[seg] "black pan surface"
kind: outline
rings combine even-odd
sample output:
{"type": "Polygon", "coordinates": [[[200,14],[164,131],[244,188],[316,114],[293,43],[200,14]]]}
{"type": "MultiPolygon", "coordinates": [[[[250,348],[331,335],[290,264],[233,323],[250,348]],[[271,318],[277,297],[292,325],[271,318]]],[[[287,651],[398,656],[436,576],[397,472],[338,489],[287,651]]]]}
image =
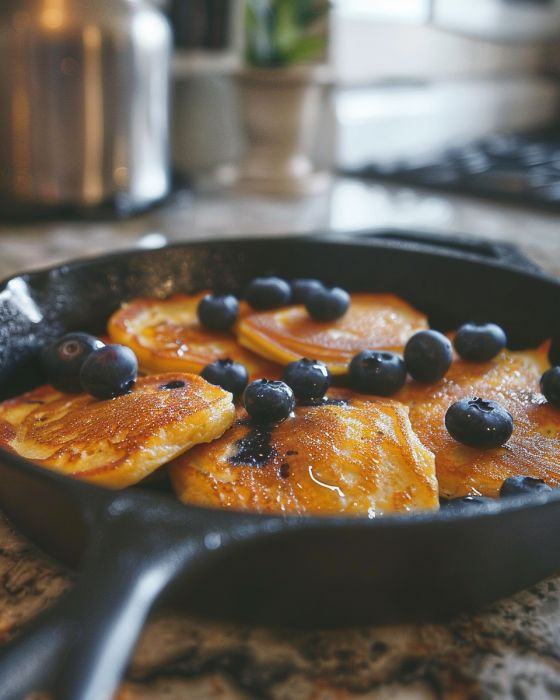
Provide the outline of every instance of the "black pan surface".
{"type": "MultiPolygon", "coordinates": [[[[529,585],[560,569],[560,493],[497,501],[477,506],[441,509],[440,513],[376,518],[286,518],[224,512],[184,506],[165,493],[142,488],[115,493],[47,472],[0,450],[0,506],[17,527],[54,558],[82,572],[77,587],[0,657],[0,699],[22,698],[27,690],[48,687],[61,700],[100,700],[111,697],[145,617],[157,599],[199,615],[268,624],[325,626],[384,623],[438,618],[480,606],[529,585]]],[[[445,331],[471,319],[489,319],[504,326],[514,348],[534,346],[551,335],[560,335],[560,282],[546,276],[508,246],[387,231],[358,237],[217,241],[114,255],[14,277],[0,286],[0,398],[24,392],[41,381],[37,358],[40,347],[65,331],[77,329],[103,333],[108,316],[124,301],[136,296],[193,292],[203,288],[239,292],[253,276],[274,273],[290,278],[313,277],[354,290],[395,292],[428,314],[433,325],[445,331]]]]}

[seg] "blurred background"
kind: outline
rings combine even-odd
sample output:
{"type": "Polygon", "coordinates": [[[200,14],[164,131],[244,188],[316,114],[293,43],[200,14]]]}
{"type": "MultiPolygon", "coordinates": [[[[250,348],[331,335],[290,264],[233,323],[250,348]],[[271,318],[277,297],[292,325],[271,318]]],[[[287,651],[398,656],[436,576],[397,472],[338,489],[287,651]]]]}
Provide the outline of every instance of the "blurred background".
{"type": "MultiPolygon", "coordinates": [[[[18,229],[36,244],[40,233],[53,235],[60,253],[114,247],[118,229],[122,246],[155,232],[161,241],[202,234],[223,235],[402,225],[499,235],[512,208],[555,215],[560,204],[560,0],[179,0],[2,0],[0,12],[0,224],[35,224],[35,228],[18,229]],[[78,248],[68,236],[66,222],[98,222],[78,248]],[[138,223],[110,228],[110,223],[152,211],[138,223]],[[62,227],[37,228],[46,221],[60,221],[62,227]],[[481,202],[493,202],[494,209],[483,209],[481,202]]],[[[4,237],[0,245],[18,245],[4,237]]]]}
{"type": "MultiPolygon", "coordinates": [[[[333,5],[327,28],[328,42],[325,59],[329,72],[328,94],[316,129],[315,162],[330,168],[355,169],[376,163],[391,164],[396,161],[428,158],[445,148],[463,146],[489,134],[523,132],[554,127],[559,103],[557,38],[560,32],[560,4],[554,0],[363,0],[341,0],[333,5]]],[[[173,131],[175,163],[188,170],[202,170],[240,159],[244,144],[243,125],[231,77],[243,63],[243,0],[174,0],[170,9],[176,41],[173,71],[175,96],[173,131]]]]}

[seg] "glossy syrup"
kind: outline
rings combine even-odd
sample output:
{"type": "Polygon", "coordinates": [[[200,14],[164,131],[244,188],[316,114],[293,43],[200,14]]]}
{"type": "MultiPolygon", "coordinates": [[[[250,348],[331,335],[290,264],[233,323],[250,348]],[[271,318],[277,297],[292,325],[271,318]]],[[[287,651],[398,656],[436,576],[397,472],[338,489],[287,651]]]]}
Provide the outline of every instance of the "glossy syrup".
{"type": "MultiPolygon", "coordinates": [[[[264,426],[255,426],[249,418],[243,418],[237,421],[237,425],[251,426],[250,431],[236,443],[234,453],[227,461],[236,466],[248,465],[255,467],[263,467],[277,456],[276,449],[271,445],[272,433],[276,426],[272,425],[264,426]]],[[[309,402],[300,402],[301,406],[317,408],[333,405],[338,406],[349,406],[348,399],[324,398],[317,401],[309,402]]],[[[285,479],[289,473],[289,464],[284,464],[283,468],[285,473],[281,474],[285,479]]],[[[287,454],[297,454],[297,451],[290,450],[287,454]]]]}
{"type": "Polygon", "coordinates": [[[313,407],[336,406],[346,406],[350,405],[349,399],[323,397],[322,399],[307,401],[301,401],[300,405],[307,407],[313,407]]]}
{"type": "Polygon", "coordinates": [[[277,454],[271,444],[272,430],[270,426],[263,427],[259,426],[255,426],[240,440],[235,444],[235,453],[228,460],[235,466],[247,465],[257,467],[265,466],[277,454]]]}

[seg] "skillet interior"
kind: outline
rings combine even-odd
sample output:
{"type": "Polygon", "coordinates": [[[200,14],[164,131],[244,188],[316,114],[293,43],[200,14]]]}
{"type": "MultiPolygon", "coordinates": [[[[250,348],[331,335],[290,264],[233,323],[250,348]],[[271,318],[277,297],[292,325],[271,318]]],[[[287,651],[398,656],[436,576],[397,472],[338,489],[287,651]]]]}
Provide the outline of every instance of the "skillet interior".
{"type": "MultiPolygon", "coordinates": [[[[554,533],[560,524],[560,499],[556,494],[547,498],[533,498],[532,505],[513,500],[508,504],[493,504],[476,512],[387,518],[374,522],[363,519],[302,519],[298,526],[274,527],[274,548],[268,539],[248,539],[235,548],[221,550],[190,574],[188,607],[202,614],[295,624],[383,622],[440,615],[475,606],[528,585],[560,568],[560,551],[554,533]]],[[[287,277],[312,276],[356,290],[396,292],[429,315],[434,325],[445,330],[471,318],[492,319],[505,327],[514,347],[531,346],[560,331],[560,319],[550,312],[560,303],[560,284],[542,275],[513,268],[463,252],[448,254],[420,245],[380,240],[369,241],[290,239],[215,242],[178,246],[156,251],[121,254],[13,278],[0,291],[0,398],[18,394],[41,381],[36,358],[39,346],[71,328],[101,333],[110,314],[124,300],[139,295],[165,295],[205,288],[240,291],[251,277],[274,272],[287,277]]],[[[181,507],[182,512],[192,511],[193,524],[201,519],[227,527],[243,517],[181,507]]],[[[161,508],[177,509],[162,498],[161,508]]]]}
{"type": "Polygon", "coordinates": [[[560,331],[560,317],[552,312],[560,298],[560,284],[546,276],[509,268],[491,259],[481,262],[481,258],[461,250],[449,253],[412,242],[397,242],[377,238],[356,240],[343,237],[337,239],[293,239],[219,241],[172,246],[160,250],[131,252],[82,261],[47,270],[14,277],[0,288],[0,401],[32,387],[41,381],[36,360],[37,348],[66,331],[75,329],[104,333],[108,316],[125,300],[142,295],[166,296],[178,292],[190,293],[207,288],[240,292],[253,276],[274,273],[291,278],[302,276],[314,277],[357,291],[390,291],[403,297],[428,315],[433,326],[445,330],[467,320],[491,318],[506,328],[512,348],[529,347],[560,331]]]}

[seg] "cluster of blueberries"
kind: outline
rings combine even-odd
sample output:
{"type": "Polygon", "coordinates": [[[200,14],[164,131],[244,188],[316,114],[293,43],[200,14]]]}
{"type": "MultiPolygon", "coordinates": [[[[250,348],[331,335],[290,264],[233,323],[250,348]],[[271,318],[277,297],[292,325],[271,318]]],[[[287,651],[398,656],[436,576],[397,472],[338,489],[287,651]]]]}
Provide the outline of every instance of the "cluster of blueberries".
{"type": "MultiPolygon", "coordinates": [[[[499,494],[500,498],[506,497],[539,493],[543,494],[552,492],[553,490],[544,480],[522,475],[517,475],[508,478],[504,481],[500,489],[499,494]]],[[[494,501],[495,499],[489,497],[469,495],[464,497],[450,500],[440,499],[441,507],[461,505],[472,507],[482,506],[487,503],[494,501]]]]}
{"type": "MultiPolygon", "coordinates": [[[[254,422],[263,424],[277,423],[285,419],[294,411],[296,400],[308,404],[321,403],[331,383],[330,373],[326,365],[318,361],[304,358],[290,364],[284,369],[283,381],[256,380],[249,385],[247,372],[244,366],[231,360],[219,360],[207,366],[202,373],[203,377],[238,396],[242,394],[244,406],[254,422]]],[[[435,330],[424,330],[413,335],[406,344],[403,357],[391,352],[364,350],[354,357],[348,367],[348,384],[358,392],[390,397],[404,386],[408,374],[419,383],[435,383],[444,377],[452,363],[452,344],[447,337],[435,330]]],[[[342,317],[349,308],[350,297],[346,291],[338,288],[326,289],[318,280],[302,279],[293,281],[291,285],[278,277],[256,278],[248,287],[245,298],[253,308],[259,310],[274,309],[290,303],[303,303],[313,319],[331,321],[342,317]]],[[[446,428],[453,438],[469,447],[484,448],[499,447],[508,441],[513,431],[513,419],[510,413],[497,402],[474,397],[460,400],[449,407],[445,417],[446,428]]],[[[492,323],[479,324],[467,323],[459,328],[454,339],[455,350],[463,360],[471,362],[486,362],[492,359],[506,346],[507,338],[502,328],[492,323]]],[[[221,297],[209,295],[201,301],[198,311],[199,320],[205,326],[214,330],[224,330],[231,327],[237,320],[239,305],[234,296],[221,297]]],[[[500,492],[501,496],[552,490],[541,480],[523,476],[514,476],[505,481],[500,492]]],[[[560,408],[560,366],[553,366],[541,378],[541,390],[549,402],[560,408]]],[[[460,501],[479,505],[489,499],[469,496],[460,501]]]]}
{"type": "MultiPolygon", "coordinates": [[[[247,386],[248,378],[247,371],[243,365],[228,359],[216,361],[205,368],[201,374],[207,381],[216,384],[238,396],[243,392],[243,402],[251,418],[258,423],[278,422],[286,419],[293,412],[296,399],[306,403],[321,402],[330,385],[331,379],[328,367],[320,361],[304,358],[286,365],[282,381],[256,380],[247,386]]],[[[423,330],[413,335],[404,348],[404,359],[395,353],[383,351],[365,350],[357,354],[349,363],[347,379],[351,388],[361,393],[390,397],[404,386],[408,373],[418,382],[433,383],[444,377],[452,362],[452,345],[447,337],[435,330],[423,330]]],[[[472,447],[487,448],[500,446],[508,440],[513,430],[513,420],[511,414],[496,402],[473,398],[456,402],[448,409],[445,420],[447,429],[456,440],[472,447]]],[[[455,341],[455,348],[464,359],[480,362],[490,360],[506,345],[506,337],[502,329],[493,324],[466,324],[459,329],[455,341]]]]}
{"type": "MultiPolygon", "coordinates": [[[[84,391],[99,399],[110,399],[129,392],[137,379],[138,365],[134,352],[125,346],[114,344],[106,345],[98,339],[85,333],[76,332],[64,335],[44,350],[41,359],[46,378],[59,391],[70,393],[84,391]]],[[[246,366],[229,359],[220,359],[206,366],[201,373],[202,378],[242,398],[250,418],[257,424],[276,424],[286,419],[294,412],[296,400],[308,405],[321,404],[331,383],[329,368],[320,361],[303,358],[284,367],[283,381],[260,379],[250,383],[246,366]]],[[[391,397],[404,386],[408,374],[419,383],[435,383],[444,377],[452,363],[452,344],[446,336],[433,329],[416,332],[408,341],[402,357],[392,352],[365,350],[357,354],[349,363],[347,379],[351,388],[361,393],[391,397]]],[[[311,317],[320,321],[332,321],[342,317],[350,307],[350,295],[343,289],[325,287],[319,280],[301,279],[289,283],[278,277],[255,278],[246,289],[245,299],[255,310],[270,310],[291,303],[303,303],[311,317]]],[[[445,424],[450,435],[459,442],[474,448],[492,448],[506,444],[513,431],[513,419],[510,413],[497,402],[480,398],[465,398],[451,405],[446,413],[445,424]]],[[[505,347],[507,339],[503,330],[494,323],[479,324],[467,323],[460,327],[454,339],[455,350],[462,359],[472,362],[490,361],[505,347]]],[[[197,311],[200,324],[213,331],[227,331],[236,323],[239,313],[239,300],[233,295],[207,295],[200,301],[197,311]]],[[[551,404],[560,407],[560,352],[552,347],[550,357],[553,366],[543,374],[540,385],[542,393],[551,404]]],[[[550,489],[542,480],[518,476],[505,481],[500,496],[550,489]]],[[[486,499],[468,497],[462,501],[481,503],[486,499]]]]}
{"type": "MultiPolygon", "coordinates": [[[[243,404],[253,421],[260,424],[278,423],[286,419],[295,409],[296,399],[307,404],[322,401],[331,383],[330,373],[326,365],[321,362],[304,358],[288,365],[284,370],[282,382],[260,379],[248,384],[248,373],[243,365],[230,359],[221,359],[206,366],[201,374],[204,379],[225,389],[237,397],[243,394],[243,404]]],[[[319,281],[312,279],[298,279],[289,283],[277,276],[254,278],[247,287],[244,298],[254,310],[270,310],[290,304],[304,304],[311,318],[320,321],[333,321],[344,316],[350,305],[350,294],[339,287],[328,288],[319,281]]],[[[233,295],[207,295],[200,301],[197,311],[200,324],[213,331],[224,331],[231,328],[237,320],[239,312],[239,300],[233,295]]]]}
{"type": "Polygon", "coordinates": [[[106,344],[94,336],[81,332],[73,332],[62,336],[44,349],[41,355],[41,362],[46,379],[57,390],[66,393],[78,393],[84,391],[99,399],[111,399],[130,392],[136,381],[138,372],[138,363],[135,353],[126,346],[115,344],[106,344]]]}
{"type": "MultiPolygon", "coordinates": [[[[331,383],[326,365],[313,360],[303,359],[289,365],[285,370],[282,382],[258,380],[247,387],[247,372],[243,366],[229,360],[221,360],[206,367],[203,373],[204,378],[238,395],[245,389],[244,403],[253,420],[260,422],[285,420],[294,409],[295,398],[306,402],[321,400],[331,383]]],[[[356,355],[349,364],[348,379],[351,387],[362,393],[391,396],[404,386],[408,373],[418,382],[433,383],[444,377],[452,362],[452,345],[447,337],[435,330],[425,330],[412,335],[405,347],[403,357],[391,352],[365,350],[356,355]]],[[[346,291],[338,288],[327,289],[318,280],[302,279],[290,283],[277,277],[255,278],[246,289],[245,298],[253,308],[260,310],[277,308],[289,303],[303,303],[312,317],[318,320],[334,320],[347,313],[350,297],[346,291]]],[[[461,400],[450,407],[446,415],[446,428],[455,439],[472,447],[489,448],[504,444],[513,432],[513,420],[509,412],[496,402],[475,398],[461,400]]],[[[459,328],[455,338],[455,350],[466,361],[483,362],[492,359],[505,347],[507,340],[504,331],[495,324],[478,325],[470,323],[459,328]]],[[[231,327],[237,319],[239,306],[236,297],[207,295],[199,304],[198,315],[201,324],[213,330],[224,330],[231,327]]],[[[543,380],[546,388],[550,382],[543,380]]]]}
{"type": "MultiPolygon", "coordinates": [[[[270,276],[253,279],[246,289],[244,298],[254,310],[269,310],[292,304],[304,304],[309,314],[313,319],[321,321],[333,321],[343,316],[350,306],[350,296],[347,291],[337,287],[327,288],[320,281],[312,279],[295,279],[291,284],[279,277],[270,276]]],[[[239,301],[234,295],[207,295],[200,302],[198,308],[198,317],[201,324],[210,330],[223,331],[230,329],[237,321],[239,310],[239,301]]]]}

